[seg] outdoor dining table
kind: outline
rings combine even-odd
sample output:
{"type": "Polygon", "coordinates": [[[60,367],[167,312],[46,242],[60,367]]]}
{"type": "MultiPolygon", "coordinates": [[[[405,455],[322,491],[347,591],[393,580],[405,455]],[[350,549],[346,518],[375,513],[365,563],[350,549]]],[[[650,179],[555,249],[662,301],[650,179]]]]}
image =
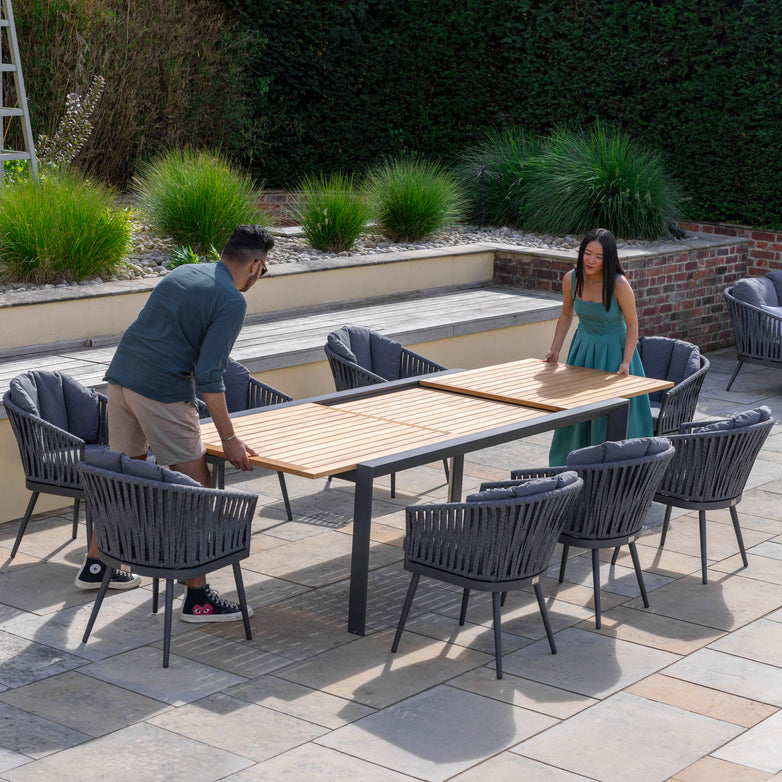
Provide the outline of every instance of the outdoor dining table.
{"type": "MultiPolygon", "coordinates": [[[[250,457],[251,464],[310,478],[334,476],[355,482],[355,490],[348,620],[348,631],[360,635],[365,633],[373,486],[374,478],[443,459],[452,459],[448,501],[457,502],[461,500],[464,454],[565,426],[607,416],[607,439],[618,440],[626,436],[629,398],[673,386],[671,382],[526,359],[467,371],[453,370],[325,395],[232,415],[235,433],[259,455],[250,457]]],[[[202,423],[202,435],[208,454],[224,456],[219,436],[212,422],[202,423]]]]}

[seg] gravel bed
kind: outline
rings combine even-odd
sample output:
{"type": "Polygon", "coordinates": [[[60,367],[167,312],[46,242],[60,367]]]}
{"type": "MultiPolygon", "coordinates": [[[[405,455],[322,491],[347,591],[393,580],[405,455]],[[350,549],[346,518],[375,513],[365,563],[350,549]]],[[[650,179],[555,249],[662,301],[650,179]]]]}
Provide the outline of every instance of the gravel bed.
{"type": "MultiPolygon", "coordinates": [[[[275,246],[270,255],[270,266],[281,263],[296,263],[339,257],[345,257],[438,248],[475,243],[497,243],[546,249],[577,250],[581,237],[537,234],[505,227],[480,229],[473,227],[453,227],[438,232],[419,242],[395,243],[379,234],[369,233],[363,235],[351,252],[327,253],[312,248],[302,236],[292,235],[288,232],[275,234],[275,246]]],[[[57,285],[39,285],[9,282],[0,275],[0,294],[18,291],[41,290],[80,286],[95,286],[108,281],[139,279],[159,277],[169,273],[166,264],[176,245],[173,241],[156,235],[141,222],[135,221],[132,227],[131,250],[122,266],[111,276],[90,279],[77,283],[64,282],[57,285]]],[[[618,243],[620,247],[650,247],[668,240],[652,242],[637,240],[624,240],[618,243]]]]}

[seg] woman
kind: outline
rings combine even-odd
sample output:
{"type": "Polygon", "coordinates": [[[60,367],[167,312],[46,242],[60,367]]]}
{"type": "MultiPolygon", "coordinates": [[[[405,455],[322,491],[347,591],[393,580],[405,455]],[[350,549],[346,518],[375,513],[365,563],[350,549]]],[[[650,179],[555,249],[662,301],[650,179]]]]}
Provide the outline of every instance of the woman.
{"type": "MultiPolygon", "coordinates": [[[[599,228],[588,231],[581,243],[576,267],[563,277],[563,309],[557,323],[553,340],[544,362],[558,362],[561,348],[571,324],[574,311],[580,320],[565,362],[570,365],[599,369],[619,374],[645,376],[642,364],[636,349],[639,333],[634,294],[619,260],[615,238],[608,230],[599,228]]],[[[549,457],[550,465],[564,465],[570,451],[605,441],[607,419],[603,418],[555,430],[549,457]]],[[[648,395],[631,398],[627,438],[650,436],[654,433],[648,395]]]]}

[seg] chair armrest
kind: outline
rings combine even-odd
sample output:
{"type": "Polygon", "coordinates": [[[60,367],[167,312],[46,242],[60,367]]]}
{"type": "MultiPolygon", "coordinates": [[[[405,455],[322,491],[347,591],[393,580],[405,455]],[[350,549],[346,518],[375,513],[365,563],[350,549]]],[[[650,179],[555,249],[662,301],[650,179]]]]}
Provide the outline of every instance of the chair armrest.
{"type": "Polygon", "coordinates": [[[661,405],[657,421],[655,435],[662,435],[676,431],[681,423],[694,415],[699,394],[710,365],[707,359],[702,358],[703,364],[697,371],[673,387],[662,392],[661,397],[661,405]]]}
{"type": "Polygon", "coordinates": [[[331,369],[337,392],[386,382],[384,378],[360,367],[356,364],[348,361],[336,354],[326,345],[324,349],[331,369]]]}
{"type": "Polygon", "coordinates": [[[262,381],[250,376],[248,390],[248,408],[251,409],[279,404],[292,401],[292,397],[277,389],[262,382],[262,381]]]}
{"type": "Polygon", "coordinates": [[[511,471],[511,480],[496,483],[496,488],[503,488],[509,486],[517,485],[523,480],[554,476],[563,472],[576,469],[577,468],[563,466],[552,466],[533,468],[520,469],[511,471]]]}
{"type": "Polygon", "coordinates": [[[402,351],[400,365],[400,379],[442,371],[446,370],[447,368],[408,349],[402,346],[402,351]]]}

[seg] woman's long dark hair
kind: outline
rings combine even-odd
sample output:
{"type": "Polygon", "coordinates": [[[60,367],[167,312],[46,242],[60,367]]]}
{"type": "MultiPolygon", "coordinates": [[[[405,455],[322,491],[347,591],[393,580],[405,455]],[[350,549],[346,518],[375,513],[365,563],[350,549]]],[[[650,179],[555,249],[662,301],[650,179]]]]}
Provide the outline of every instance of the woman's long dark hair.
{"type": "Polygon", "coordinates": [[[598,241],[603,249],[603,274],[602,301],[606,311],[610,309],[614,291],[615,278],[617,274],[626,274],[619,260],[616,241],[612,233],[606,229],[597,228],[589,231],[582,240],[579,250],[575,276],[576,280],[575,295],[580,298],[583,289],[584,273],[584,267],[583,260],[586,247],[590,242],[598,241]]]}

